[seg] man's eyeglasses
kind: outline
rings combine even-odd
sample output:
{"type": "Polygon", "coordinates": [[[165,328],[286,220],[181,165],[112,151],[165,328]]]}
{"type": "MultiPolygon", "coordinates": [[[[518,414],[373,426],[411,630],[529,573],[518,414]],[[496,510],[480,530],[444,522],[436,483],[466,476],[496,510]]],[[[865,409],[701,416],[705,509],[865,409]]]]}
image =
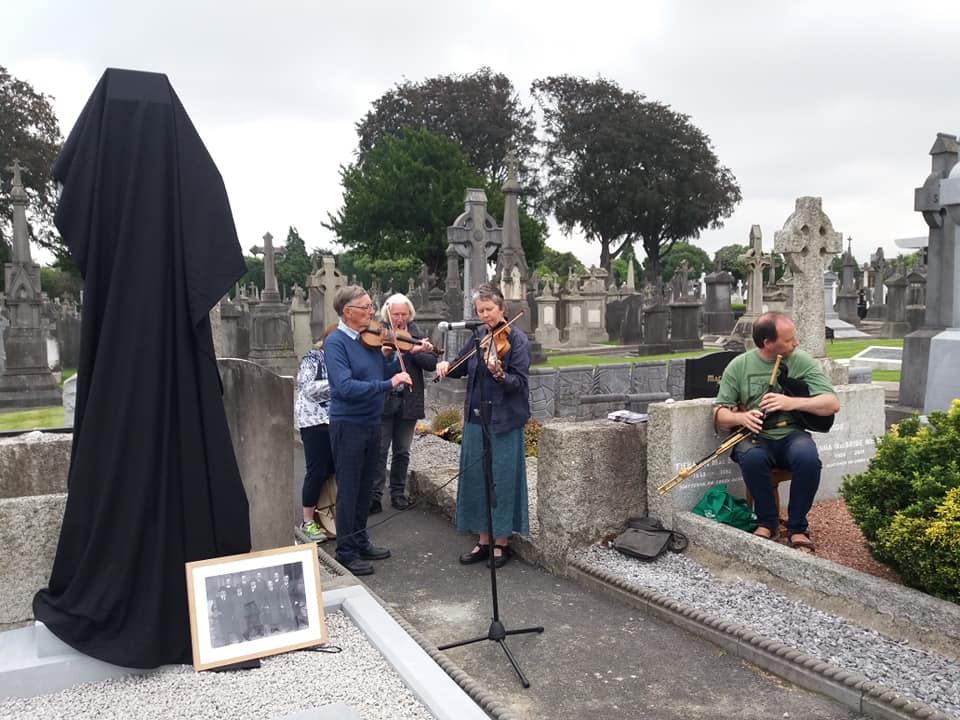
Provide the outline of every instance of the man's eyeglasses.
{"type": "Polygon", "coordinates": [[[357,309],[368,312],[374,308],[374,305],[371,303],[364,305],[351,305],[345,306],[350,308],[357,309]]]}

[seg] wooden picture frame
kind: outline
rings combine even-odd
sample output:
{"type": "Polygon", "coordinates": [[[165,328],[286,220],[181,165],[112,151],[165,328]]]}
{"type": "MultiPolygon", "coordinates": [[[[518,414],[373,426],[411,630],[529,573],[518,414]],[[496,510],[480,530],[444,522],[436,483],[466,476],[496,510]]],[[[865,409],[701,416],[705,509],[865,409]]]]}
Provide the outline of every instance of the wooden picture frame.
{"type": "Polygon", "coordinates": [[[287,547],[185,563],[194,667],[200,671],[325,643],[327,635],[322,602],[318,559],[315,543],[287,547]]]}

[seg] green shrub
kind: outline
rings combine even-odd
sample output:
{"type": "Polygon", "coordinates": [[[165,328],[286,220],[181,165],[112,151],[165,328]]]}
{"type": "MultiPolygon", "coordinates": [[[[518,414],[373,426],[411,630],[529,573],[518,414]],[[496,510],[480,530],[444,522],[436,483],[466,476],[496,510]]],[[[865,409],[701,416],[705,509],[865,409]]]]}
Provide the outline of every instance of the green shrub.
{"type": "Polygon", "coordinates": [[[956,450],[960,445],[960,400],[954,400],[948,412],[931,412],[927,424],[922,425],[917,415],[891,427],[889,432],[877,440],[877,451],[866,472],[845,478],[840,489],[851,515],[862,530],[874,557],[895,569],[906,584],[940,597],[957,601],[960,585],[960,469],[956,450]]]}
{"type": "Polygon", "coordinates": [[[879,532],[877,544],[884,554],[897,559],[896,569],[906,584],[924,590],[932,595],[960,604],[960,486],[948,491],[941,504],[935,506],[933,519],[915,518],[898,513],[890,524],[879,532]]]}

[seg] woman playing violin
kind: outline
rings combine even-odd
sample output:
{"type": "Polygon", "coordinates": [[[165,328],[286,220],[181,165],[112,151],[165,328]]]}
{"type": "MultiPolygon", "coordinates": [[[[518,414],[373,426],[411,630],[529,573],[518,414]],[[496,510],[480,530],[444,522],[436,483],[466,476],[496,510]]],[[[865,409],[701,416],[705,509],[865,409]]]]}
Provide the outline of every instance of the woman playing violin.
{"type": "MultiPolygon", "coordinates": [[[[464,407],[464,427],[461,446],[459,486],[457,500],[456,523],[458,529],[479,533],[479,539],[472,550],[460,556],[460,563],[471,564],[491,559],[500,568],[510,559],[509,540],[513,532],[528,534],[528,506],[525,455],[525,425],[530,416],[528,393],[528,380],[530,360],[530,344],[523,332],[512,326],[503,330],[486,343],[482,357],[473,356],[465,363],[439,362],[436,369],[438,377],[468,377],[467,395],[464,407]],[[487,530],[485,489],[482,458],[483,449],[480,419],[481,381],[489,404],[493,475],[497,504],[493,509],[493,549],[487,530]]],[[[493,284],[483,284],[472,294],[476,315],[484,324],[488,336],[505,324],[505,303],[500,290],[493,284]]],[[[474,347],[472,340],[462,349],[458,358],[467,355],[474,347]]]]}
{"type": "MultiPolygon", "coordinates": [[[[425,338],[413,345],[398,344],[398,357],[404,361],[404,369],[412,379],[412,385],[401,385],[386,392],[381,420],[381,429],[378,472],[372,488],[370,514],[382,512],[382,499],[386,478],[387,459],[392,445],[392,455],[389,486],[392,506],[397,509],[404,510],[411,505],[405,494],[410,452],[417,419],[425,417],[423,370],[433,371],[438,363],[432,344],[425,338]]],[[[380,312],[381,327],[390,330],[397,339],[402,341],[405,336],[417,337],[421,335],[419,329],[413,322],[415,311],[413,304],[405,295],[397,293],[387,298],[380,312]]]]}

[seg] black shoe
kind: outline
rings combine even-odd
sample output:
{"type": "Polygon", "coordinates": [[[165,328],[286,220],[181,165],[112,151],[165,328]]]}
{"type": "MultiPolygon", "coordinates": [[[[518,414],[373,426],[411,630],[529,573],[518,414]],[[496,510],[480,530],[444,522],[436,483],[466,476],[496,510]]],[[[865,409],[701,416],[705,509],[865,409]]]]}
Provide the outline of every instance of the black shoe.
{"type": "Polygon", "coordinates": [[[405,510],[412,506],[411,502],[406,496],[401,495],[391,497],[391,506],[396,509],[401,510],[405,510]]]}
{"type": "Polygon", "coordinates": [[[477,563],[487,559],[489,555],[489,544],[480,544],[478,543],[473,550],[467,553],[463,554],[459,557],[459,563],[467,565],[477,563]]]}
{"type": "Polygon", "coordinates": [[[389,549],[372,545],[370,545],[360,551],[360,557],[364,560],[380,560],[389,558],[392,555],[389,549]]]}
{"type": "MultiPolygon", "coordinates": [[[[501,549],[501,556],[493,555],[492,559],[496,568],[501,568],[508,563],[512,555],[512,549],[508,546],[495,545],[495,548],[501,549]]],[[[489,560],[488,562],[488,568],[489,566],[489,560]]]]}
{"type": "Polygon", "coordinates": [[[357,558],[346,562],[340,561],[341,565],[351,572],[353,575],[358,576],[370,575],[374,573],[374,569],[371,563],[361,558],[357,558]]]}
{"type": "Polygon", "coordinates": [[[382,512],[382,505],[380,499],[376,499],[371,501],[371,502],[368,514],[371,515],[377,514],[382,512]]]}

